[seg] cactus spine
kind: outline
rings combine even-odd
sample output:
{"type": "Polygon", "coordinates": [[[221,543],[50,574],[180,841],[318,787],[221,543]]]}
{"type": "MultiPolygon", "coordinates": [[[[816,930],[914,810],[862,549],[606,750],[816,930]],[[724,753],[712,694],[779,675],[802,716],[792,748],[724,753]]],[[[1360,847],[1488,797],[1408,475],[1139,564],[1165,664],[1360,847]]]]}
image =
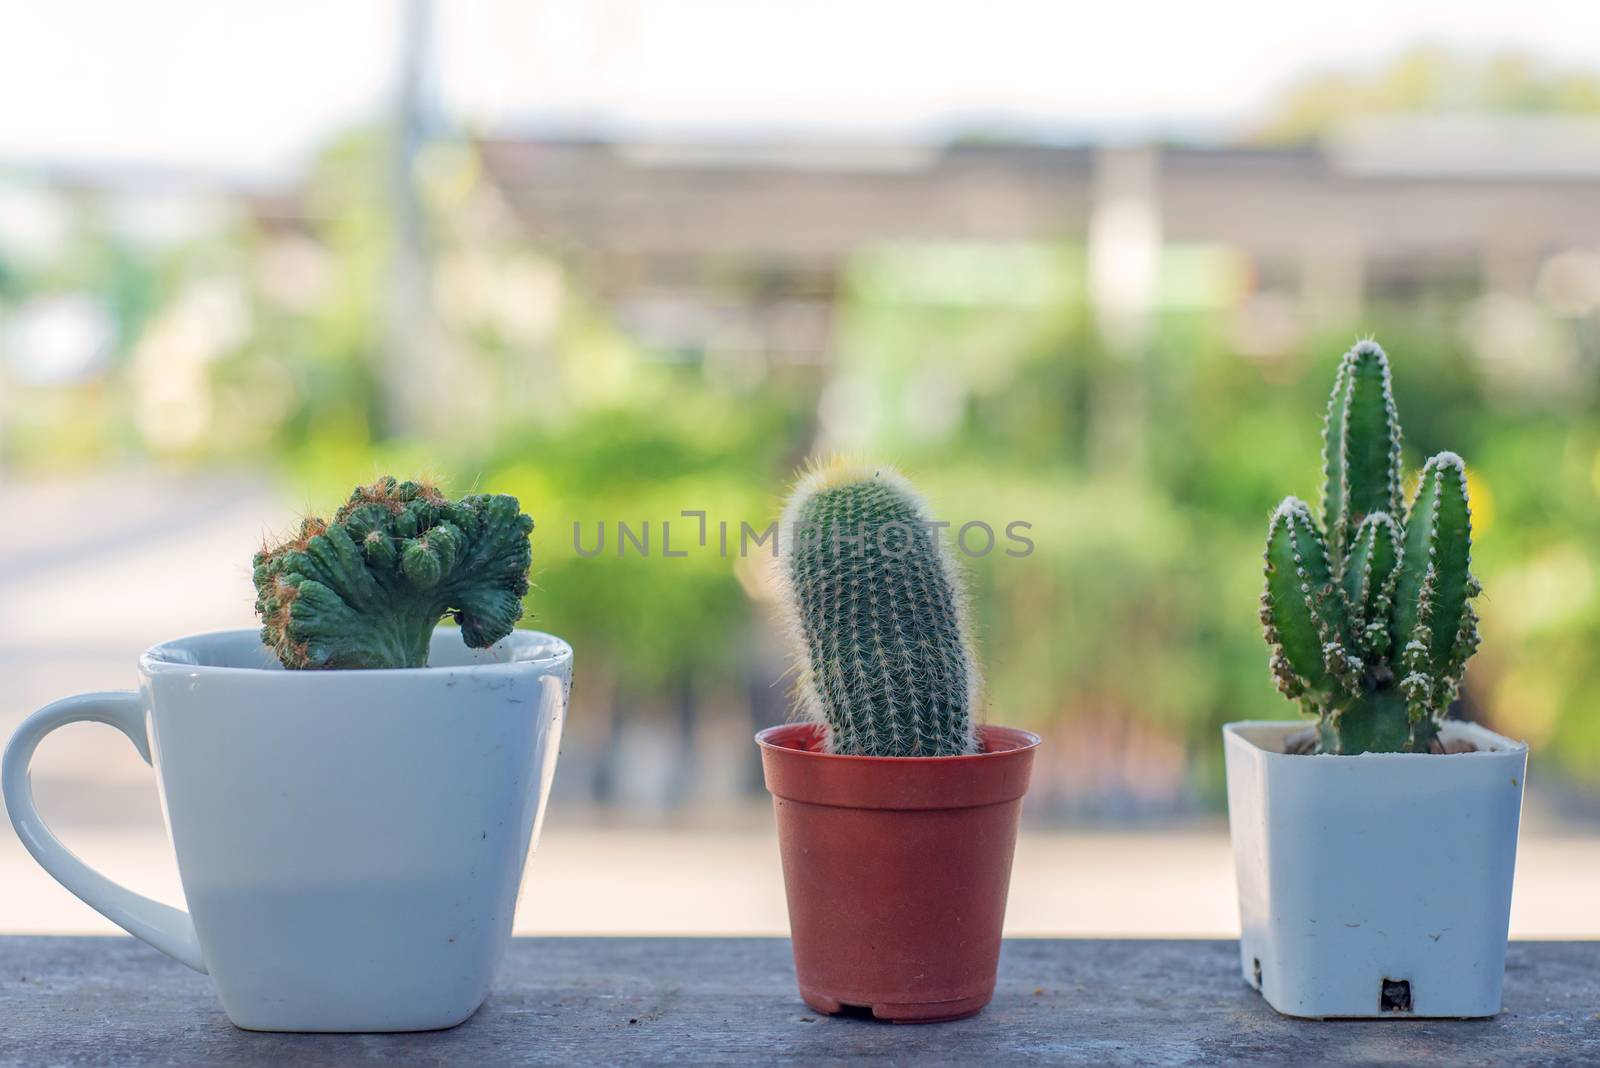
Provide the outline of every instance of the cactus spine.
{"type": "Polygon", "coordinates": [[[1465,664],[1478,645],[1477,616],[1470,602],[1482,589],[1470,572],[1470,513],[1465,465],[1456,453],[1443,452],[1426,462],[1409,515],[1403,513],[1399,421],[1393,400],[1388,359],[1377,343],[1364,340],[1343,356],[1335,381],[1324,428],[1323,531],[1318,529],[1307,504],[1288,497],[1273,514],[1269,529],[1260,617],[1273,653],[1269,664],[1280,691],[1318,718],[1318,748],[1327,753],[1428,752],[1450,702],[1458,695],[1465,664]]]}
{"type": "Polygon", "coordinates": [[[253,574],[263,639],[288,669],[425,667],[433,628],[447,612],[460,624],[466,645],[482,649],[507,636],[521,615],[531,557],[529,535],[534,525],[513,496],[475,494],[451,503],[428,484],[384,478],[368,486],[358,487],[330,522],[314,517],[303,520],[298,535],[255,554],[253,574]]]}
{"type": "Polygon", "coordinates": [[[811,470],[796,484],[781,521],[778,569],[781,607],[796,647],[799,704],[806,717],[825,726],[826,750],[835,754],[878,756],[948,756],[977,752],[973,715],[980,689],[958,576],[931,523],[926,505],[907,480],[888,468],[837,462],[811,470]]]}

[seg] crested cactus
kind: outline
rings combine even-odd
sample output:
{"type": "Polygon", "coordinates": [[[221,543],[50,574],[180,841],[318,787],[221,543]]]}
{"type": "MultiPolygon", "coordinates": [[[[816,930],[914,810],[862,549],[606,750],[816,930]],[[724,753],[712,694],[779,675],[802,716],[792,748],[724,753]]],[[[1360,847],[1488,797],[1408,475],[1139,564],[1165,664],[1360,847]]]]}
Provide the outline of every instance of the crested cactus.
{"type": "Polygon", "coordinates": [[[970,643],[960,580],[922,500],[908,481],[891,469],[837,462],[811,470],[795,485],[780,527],[780,600],[796,649],[799,703],[805,716],[823,726],[827,751],[837,754],[879,756],[949,756],[978,752],[974,718],[980,682],[970,643]]]}
{"type": "Polygon", "coordinates": [[[428,484],[386,478],[356,489],[330,522],[314,517],[303,520],[297,535],[255,554],[253,573],[263,640],[290,669],[394,668],[426,666],[433,628],[447,612],[460,624],[466,645],[482,649],[507,636],[521,615],[531,559],[529,536],[534,524],[511,495],[471,495],[453,503],[428,484]]]}
{"type": "Polygon", "coordinates": [[[1477,617],[1470,600],[1482,589],[1470,572],[1470,514],[1465,466],[1458,455],[1444,451],[1426,462],[1409,515],[1403,513],[1399,422],[1392,395],[1387,357],[1376,343],[1364,340],[1343,356],[1329,404],[1324,434],[1323,529],[1319,529],[1307,503],[1290,496],[1275,510],[1269,529],[1260,617],[1272,652],[1270,667],[1280,690],[1317,718],[1317,749],[1329,753],[1436,751],[1439,725],[1459,689],[1465,666],[1478,644],[1477,617]]]}

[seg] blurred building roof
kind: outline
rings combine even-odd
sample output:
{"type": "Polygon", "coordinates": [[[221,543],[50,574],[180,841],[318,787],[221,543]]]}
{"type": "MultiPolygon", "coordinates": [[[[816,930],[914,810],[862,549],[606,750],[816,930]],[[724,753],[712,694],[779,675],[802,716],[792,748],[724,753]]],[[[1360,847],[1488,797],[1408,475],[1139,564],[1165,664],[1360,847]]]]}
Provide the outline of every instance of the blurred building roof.
{"type": "MultiPolygon", "coordinates": [[[[914,240],[1031,241],[1083,237],[1097,202],[1117,192],[1097,182],[1105,155],[1128,149],[960,143],[941,148],[487,139],[479,143],[489,171],[531,233],[560,247],[662,258],[725,256],[812,268],[833,264],[864,243],[914,240]]],[[[1148,196],[1166,240],[1225,243],[1262,257],[1315,255],[1319,250],[1363,257],[1474,257],[1488,250],[1540,250],[1600,243],[1600,124],[1522,120],[1472,124],[1429,119],[1352,128],[1322,147],[1289,149],[1153,147],[1156,179],[1148,196]]]]}

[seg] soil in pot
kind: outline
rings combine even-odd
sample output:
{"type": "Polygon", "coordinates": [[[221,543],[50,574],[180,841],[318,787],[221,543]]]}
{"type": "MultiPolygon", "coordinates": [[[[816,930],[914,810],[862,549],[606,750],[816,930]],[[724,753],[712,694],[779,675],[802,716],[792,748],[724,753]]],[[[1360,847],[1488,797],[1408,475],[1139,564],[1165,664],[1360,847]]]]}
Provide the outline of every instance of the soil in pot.
{"type": "MultiPolygon", "coordinates": [[[[1318,733],[1315,725],[1310,725],[1287,736],[1283,744],[1283,752],[1288,755],[1316,755],[1318,733]]],[[[1450,755],[1475,752],[1479,751],[1479,747],[1471,740],[1458,737],[1448,738],[1437,736],[1431,740],[1428,752],[1434,755],[1450,755]]]]}

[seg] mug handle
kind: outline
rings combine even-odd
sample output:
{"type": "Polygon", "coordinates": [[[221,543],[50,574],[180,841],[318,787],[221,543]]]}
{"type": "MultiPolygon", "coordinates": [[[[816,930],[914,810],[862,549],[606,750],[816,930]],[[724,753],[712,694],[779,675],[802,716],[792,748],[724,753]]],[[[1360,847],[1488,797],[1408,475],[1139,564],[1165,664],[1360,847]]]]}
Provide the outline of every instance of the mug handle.
{"type": "Polygon", "coordinates": [[[152,760],[144,714],[138,694],[124,691],[85,694],[53,702],[29,716],[12,736],[0,765],[0,787],[10,819],[21,841],[43,869],[84,902],[134,936],[203,974],[208,970],[190,914],[130,891],[95,871],[66,848],[41,819],[34,802],[28,768],[37,746],[48,733],[65,724],[82,721],[106,723],[124,732],[148,765],[152,760]]]}

